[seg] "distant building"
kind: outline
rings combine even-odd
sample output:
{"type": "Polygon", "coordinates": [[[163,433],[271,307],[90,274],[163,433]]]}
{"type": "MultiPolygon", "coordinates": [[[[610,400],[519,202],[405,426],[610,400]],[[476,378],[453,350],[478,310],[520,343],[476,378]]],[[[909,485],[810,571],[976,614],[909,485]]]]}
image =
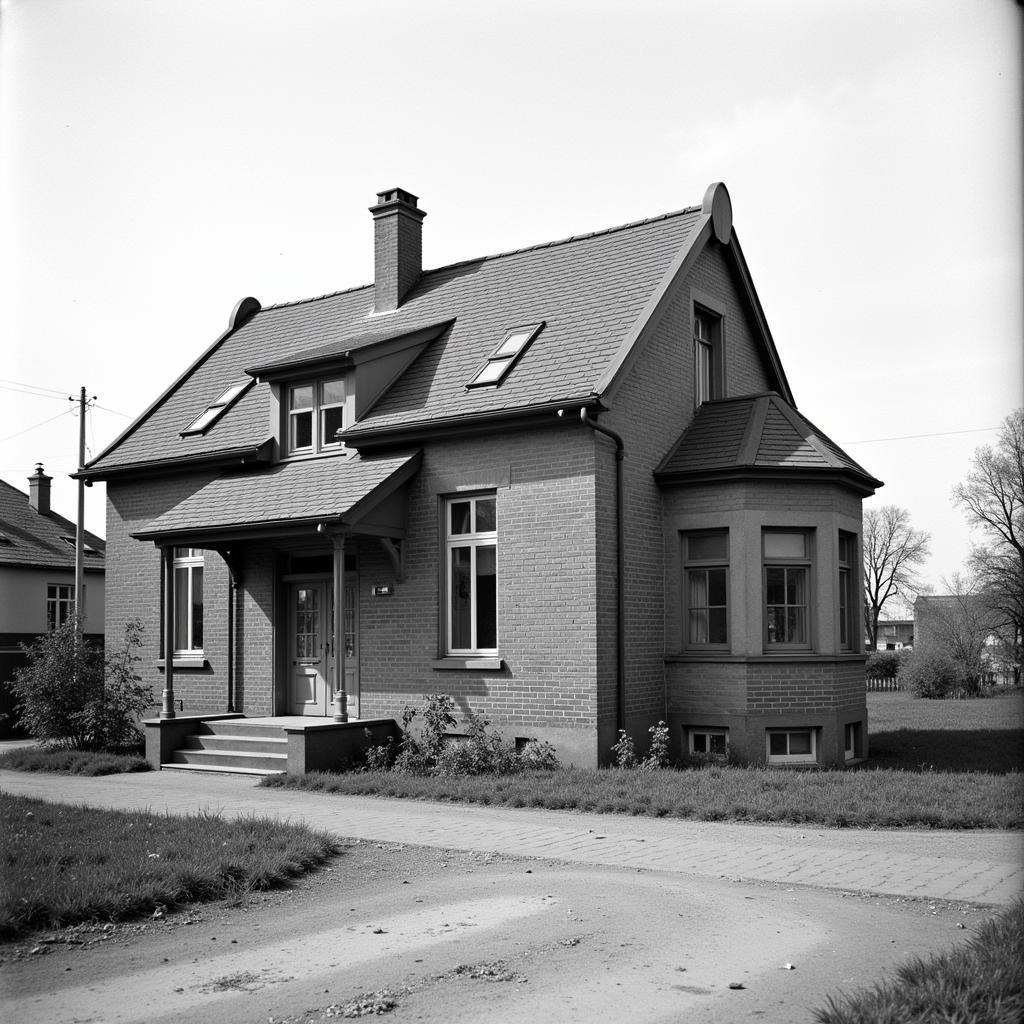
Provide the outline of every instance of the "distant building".
{"type": "MultiPolygon", "coordinates": [[[[879,620],[877,636],[877,650],[900,650],[914,645],[915,623],[914,619],[893,619],[889,620],[879,620]]],[[[865,633],[865,648],[870,650],[870,639],[865,633]]]]}
{"type": "MultiPolygon", "coordinates": [[[[65,622],[74,612],[76,524],[51,510],[51,479],[39,464],[30,479],[28,494],[0,480],[0,716],[0,736],[11,730],[13,703],[8,684],[17,668],[26,662],[20,645],[32,642],[37,636],[65,622]]],[[[87,638],[102,641],[104,634],[105,602],[105,541],[87,531],[85,535],[85,588],[84,627],[87,638]]]]}

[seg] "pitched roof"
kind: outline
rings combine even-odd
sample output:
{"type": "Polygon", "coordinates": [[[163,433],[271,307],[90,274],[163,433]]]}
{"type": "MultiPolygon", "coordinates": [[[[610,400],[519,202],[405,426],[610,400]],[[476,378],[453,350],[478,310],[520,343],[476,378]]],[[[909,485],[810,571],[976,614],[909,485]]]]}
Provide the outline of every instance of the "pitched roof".
{"type": "Polygon", "coordinates": [[[406,480],[419,466],[419,453],[410,453],[382,458],[365,458],[353,453],[341,456],[280,463],[267,469],[222,474],[134,534],[138,538],[169,537],[186,532],[197,537],[275,528],[294,528],[302,523],[343,522],[349,526],[406,480]]]}
{"type": "MultiPolygon", "coordinates": [[[[30,504],[28,495],[0,479],[0,565],[74,570],[76,524],[52,511],[44,515],[35,511],[30,504]]],[[[86,569],[102,569],[104,564],[105,541],[86,530],[85,542],[95,553],[86,552],[84,562],[86,569]]]]}
{"type": "Polygon", "coordinates": [[[795,472],[843,474],[870,492],[883,485],[779,395],[773,392],[706,402],[700,406],[689,426],[655,472],[656,479],[664,483],[726,475],[795,472]]]}
{"type": "Polygon", "coordinates": [[[95,475],[170,458],[187,459],[251,447],[265,441],[270,432],[270,387],[262,381],[240,398],[206,434],[181,437],[180,433],[232,383],[246,379],[245,369],[336,353],[457,317],[457,321],[432,342],[351,433],[354,442],[368,430],[573,401],[593,401],[604,372],[614,365],[625,340],[681,254],[691,248],[708,219],[699,206],[607,230],[425,271],[394,313],[374,316],[372,284],[303,301],[263,307],[219,338],[183,377],[87,468],[95,475]],[[499,388],[465,387],[503,338],[508,328],[545,321],[545,326],[499,388]]]}

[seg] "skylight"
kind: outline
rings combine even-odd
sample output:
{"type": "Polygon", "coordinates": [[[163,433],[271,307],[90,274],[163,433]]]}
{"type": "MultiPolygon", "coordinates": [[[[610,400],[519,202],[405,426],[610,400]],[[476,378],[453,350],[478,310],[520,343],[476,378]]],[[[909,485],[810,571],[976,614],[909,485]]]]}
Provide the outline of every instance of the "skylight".
{"type": "Polygon", "coordinates": [[[537,324],[512,328],[507,332],[503,341],[487,360],[467,386],[475,387],[500,384],[522,354],[544,325],[543,321],[537,324]]]}
{"type": "Polygon", "coordinates": [[[185,436],[205,433],[226,411],[254,381],[248,380],[233,384],[229,387],[188,426],[181,432],[181,436],[185,436]]]}
{"type": "MultiPolygon", "coordinates": [[[[85,554],[99,554],[100,552],[96,548],[85,542],[83,542],[83,550],[85,554]]],[[[72,547],[76,547],[76,538],[69,536],[62,536],[61,540],[72,547]]]]}

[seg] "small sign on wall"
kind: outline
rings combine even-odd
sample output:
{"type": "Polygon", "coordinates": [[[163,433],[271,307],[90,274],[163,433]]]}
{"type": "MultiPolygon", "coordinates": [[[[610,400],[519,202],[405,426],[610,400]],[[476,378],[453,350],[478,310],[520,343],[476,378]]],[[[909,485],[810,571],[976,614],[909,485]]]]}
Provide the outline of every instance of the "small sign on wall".
{"type": "Polygon", "coordinates": [[[380,585],[374,585],[372,588],[372,595],[376,597],[381,596],[391,596],[394,592],[394,588],[392,584],[384,584],[380,585]]]}

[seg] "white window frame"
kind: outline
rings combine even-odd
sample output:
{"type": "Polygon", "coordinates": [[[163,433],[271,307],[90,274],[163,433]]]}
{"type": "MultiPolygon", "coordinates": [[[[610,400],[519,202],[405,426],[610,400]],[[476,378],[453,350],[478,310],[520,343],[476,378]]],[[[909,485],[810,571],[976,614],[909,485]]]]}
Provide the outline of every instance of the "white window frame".
{"type": "Polygon", "coordinates": [[[498,654],[499,623],[498,618],[497,511],[497,496],[495,492],[467,495],[454,495],[443,501],[445,545],[445,585],[444,590],[445,654],[451,656],[485,655],[493,656],[498,654]],[[485,547],[493,550],[495,563],[495,596],[494,620],[495,646],[483,647],[478,644],[476,573],[478,552],[485,547]],[[468,597],[470,613],[470,647],[456,647],[453,640],[454,618],[452,609],[454,580],[452,562],[455,549],[470,549],[470,592],[468,597]],[[452,533],[452,507],[461,503],[471,503],[472,532],[456,534],[452,533]],[[495,530],[477,531],[477,504],[482,501],[493,502],[495,510],[495,530]]]}
{"type": "MultiPolygon", "coordinates": [[[[730,582],[729,577],[730,555],[730,538],[728,528],[685,531],[682,538],[683,548],[683,628],[684,648],[695,650],[726,651],[730,650],[730,582]],[[717,570],[725,571],[725,640],[720,642],[692,640],[691,635],[691,574],[717,570]],[[725,558],[702,559],[690,556],[690,541],[696,537],[718,535],[723,536],[725,543],[725,558]]],[[[707,604],[706,608],[709,618],[708,622],[710,634],[710,609],[723,606],[707,604]]]]}
{"type": "MultiPolygon", "coordinates": [[[[202,549],[182,547],[175,547],[171,570],[175,575],[175,607],[170,610],[173,620],[173,634],[175,641],[175,647],[172,656],[176,658],[183,657],[194,657],[203,653],[202,637],[197,644],[195,635],[196,631],[194,593],[196,570],[203,573],[203,597],[202,606],[205,606],[205,561],[202,549]],[[178,570],[184,570],[186,582],[186,597],[185,604],[187,619],[185,626],[185,646],[178,646],[179,626],[177,611],[180,593],[178,582],[178,570]]],[[[201,628],[204,637],[206,632],[201,628]]]]}
{"type": "Polygon", "coordinates": [[[47,621],[47,631],[52,632],[65,624],[75,613],[75,603],[74,584],[57,583],[47,585],[46,613],[47,621]]]}
{"type": "Polygon", "coordinates": [[[466,386],[472,388],[491,386],[496,387],[502,383],[544,326],[545,322],[541,322],[513,327],[507,330],[501,344],[488,356],[486,361],[466,386]]]}
{"type": "MultiPolygon", "coordinates": [[[[701,757],[723,761],[727,761],[729,754],[729,731],[727,727],[694,726],[687,728],[688,752],[691,757],[701,757]],[[695,750],[695,737],[699,735],[703,736],[709,741],[711,737],[720,736],[724,738],[724,753],[716,753],[708,749],[704,751],[695,750]]],[[[710,742],[706,742],[705,747],[710,747],[710,742]]]]}
{"type": "Polygon", "coordinates": [[[254,378],[233,383],[179,434],[183,437],[198,434],[205,434],[224,414],[233,404],[255,384],[254,378]]]}
{"type": "Polygon", "coordinates": [[[815,558],[814,529],[804,528],[765,527],[762,531],[761,545],[762,563],[762,590],[761,603],[763,619],[763,643],[765,652],[774,652],[812,649],[814,633],[814,593],[813,582],[815,558]],[[804,639],[799,641],[771,640],[769,630],[768,573],[770,569],[802,571],[804,579],[804,601],[802,605],[793,604],[771,605],[775,607],[791,608],[804,607],[804,639]],[[767,556],[765,543],[768,536],[781,534],[800,535],[804,537],[804,555],[800,557],[776,556],[767,556]]]}
{"type": "MultiPolygon", "coordinates": [[[[817,750],[818,746],[817,738],[818,728],[810,726],[766,729],[766,755],[768,764],[818,764],[817,750]],[[784,735],[788,737],[798,733],[808,733],[810,737],[810,753],[800,753],[772,754],[771,749],[771,738],[775,735],[784,735]]],[[[787,751],[791,743],[787,738],[787,751]]]]}
{"type": "Polygon", "coordinates": [[[341,441],[326,438],[325,418],[330,409],[342,409],[343,428],[347,424],[345,410],[349,397],[348,383],[344,375],[307,379],[289,382],[283,386],[285,450],[288,456],[302,456],[342,450],[344,446],[341,441]],[[299,416],[310,416],[310,445],[296,445],[296,424],[299,416]],[[312,392],[311,406],[293,410],[293,393],[300,388],[310,388],[312,392]],[[334,384],[341,385],[343,396],[340,401],[325,401],[324,396],[325,387],[334,384]]]}

